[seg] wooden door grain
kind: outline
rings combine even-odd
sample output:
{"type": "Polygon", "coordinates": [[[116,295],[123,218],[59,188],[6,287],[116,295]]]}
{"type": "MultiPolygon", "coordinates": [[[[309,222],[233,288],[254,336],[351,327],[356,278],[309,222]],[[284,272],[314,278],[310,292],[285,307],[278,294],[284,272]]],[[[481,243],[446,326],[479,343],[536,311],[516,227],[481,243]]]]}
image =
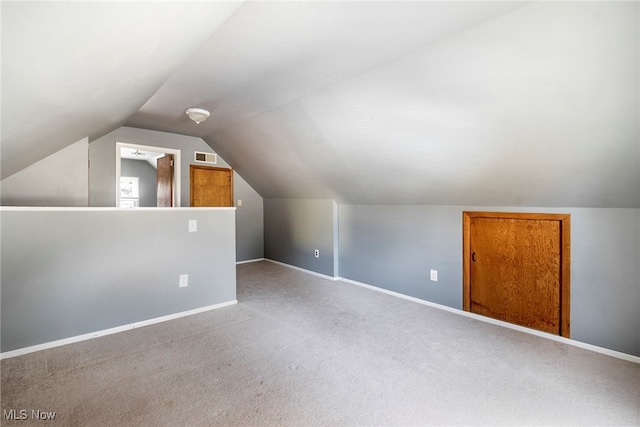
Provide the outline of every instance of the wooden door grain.
{"type": "Polygon", "coordinates": [[[476,213],[464,212],[464,310],[542,331],[565,336],[569,335],[569,246],[568,215],[540,214],[476,213]]]}
{"type": "Polygon", "coordinates": [[[173,186],[174,164],[174,158],[173,154],[167,154],[164,156],[157,159],[157,207],[173,207],[173,186]]]}
{"type": "Polygon", "coordinates": [[[233,207],[233,169],[225,168],[209,167],[196,165],[190,165],[190,205],[193,207],[233,207]]]}

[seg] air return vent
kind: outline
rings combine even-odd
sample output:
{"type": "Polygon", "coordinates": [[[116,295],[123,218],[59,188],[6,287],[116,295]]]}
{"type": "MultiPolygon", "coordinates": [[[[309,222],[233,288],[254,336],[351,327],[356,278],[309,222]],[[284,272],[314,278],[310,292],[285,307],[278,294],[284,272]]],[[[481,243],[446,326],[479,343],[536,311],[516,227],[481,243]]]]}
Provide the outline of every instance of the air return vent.
{"type": "Polygon", "coordinates": [[[204,163],[212,164],[216,164],[217,162],[217,154],[213,153],[197,152],[198,151],[194,152],[194,161],[204,163]]]}

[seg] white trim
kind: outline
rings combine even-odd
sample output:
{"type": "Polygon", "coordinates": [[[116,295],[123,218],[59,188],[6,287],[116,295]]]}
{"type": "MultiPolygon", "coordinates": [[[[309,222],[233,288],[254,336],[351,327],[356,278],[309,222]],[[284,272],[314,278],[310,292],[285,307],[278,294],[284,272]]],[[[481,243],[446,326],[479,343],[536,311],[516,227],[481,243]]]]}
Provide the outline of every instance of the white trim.
{"type": "Polygon", "coordinates": [[[582,342],[528,328],[483,316],[439,304],[406,295],[374,286],[341,277],[337,279],[350,284],[351,284],[397,297],[428,306],[460,315],[480,321],[504,327],[548,339],[581,348],[635,363],[640,364],[640,357],[582,342]]]}
{"type": "Polygon", "coordinates": [[[446,306],[378,287],[338,276],[333,277],[318,273],[277,261],[266,258],[264,260],[313,275],[325,278],[334,281],[340,281],[372,290],[421,304],[460,315],[476,320],[515,330],[559,342],[606,355],[638,364],[640,364],[640,357],[617,351],[547,333],[509,323],[446,306]]]}
{"type": "Polygon", "coordinates": [[[237,210],[236,207],[176,207],[171,208],[167,207],[141,207],[133,209],[110,207],[47,207],[25,206],[0,206],[0,211],[71,211],[83,211],[87,212],[102,211],[134,212],[143,211],[157,212],[160,211],[168,211],[172,212],[189,210],[189,211],[214,210],[237,210]]]}
{"type": "Polygon", "coordinates": [[[273,263],[281,265],[286,267],[304,272],[313,275],[330,280],[335,281],[340,280],[340,278],[339,277],[331,276],[309,270],[288,264],[270,259],[266,258],[263,260],[273,263]]]}
{"type": "Polygon", "coordinates": [[[241,261],[237,261],[236,264],[237,265],[245,264],[250,263],[256,262],[263,261],[266,259],[264,258],[256,258],[258,259],[253,259],[241,261]]]}
{"type": "Polygon", "coordinates": [[[113,334],[126,331],[167,321],[220,308],[232,305],[237,304],[238,300],[234,300],[226,302],[208,306],[173,314],[137,322],[112,328],[58,340],[27,347],[6,352],[0,354],[0,360],[19,356],[34,352],[48,349],[113,334]]]}
{"type": "Polygon", "coordinates": [[[174,156],[173,202],[173,207],[181,207],[181,150],[169,148],[128,143],[122,142],[116,142],[116,207],[120,207],[120,188],[121,166],[121,148],[130,148],[175,155],[174,156]]]}

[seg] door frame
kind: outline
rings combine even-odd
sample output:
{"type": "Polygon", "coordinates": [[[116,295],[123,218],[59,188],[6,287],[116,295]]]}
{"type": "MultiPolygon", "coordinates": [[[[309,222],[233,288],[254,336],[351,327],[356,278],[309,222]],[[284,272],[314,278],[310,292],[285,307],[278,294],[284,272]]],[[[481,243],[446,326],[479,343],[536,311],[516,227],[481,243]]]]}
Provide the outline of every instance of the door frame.
{"type": "Polygon", "coordinates": [[[120,142],[116,142],[116,170],[115,174],[116,198],[116,207],[120,207],[120,188],[121,166],[121,147],[130,148],[167,154],[173,154],[174,156],[173,196],[173,207],[180,207],[181,196],[180,191],[181,187],[180,180],[181,173],[180,168],[180,150],[162,147],[150,146],[120,142]]]}
{"type": "Polygon", "coordinates": [[[570,214],[537,213],[491,212],[481,212],[463,211],[463,310],[471,313],[471,218],[478,218],[528,219],[539,220],[551,220],[560,222],[560,249],[561,253],[560,268],[560,335],[567,338],[570,337],[570,226],[570,214]]]}

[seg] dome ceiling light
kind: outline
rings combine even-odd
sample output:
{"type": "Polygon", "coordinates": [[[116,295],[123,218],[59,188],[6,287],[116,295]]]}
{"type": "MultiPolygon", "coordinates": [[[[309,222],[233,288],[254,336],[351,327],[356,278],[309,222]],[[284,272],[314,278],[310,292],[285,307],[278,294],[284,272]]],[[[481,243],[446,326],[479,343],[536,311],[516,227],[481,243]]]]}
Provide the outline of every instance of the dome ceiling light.
{"type": "Polygon", "coordinates": [[[189,117],[192,120],[197,124],[201,123],[205,120],[210,116],[210,112],[206,110],[199,108],[192,107],[185,110],[185,112],[189,117]]]}

